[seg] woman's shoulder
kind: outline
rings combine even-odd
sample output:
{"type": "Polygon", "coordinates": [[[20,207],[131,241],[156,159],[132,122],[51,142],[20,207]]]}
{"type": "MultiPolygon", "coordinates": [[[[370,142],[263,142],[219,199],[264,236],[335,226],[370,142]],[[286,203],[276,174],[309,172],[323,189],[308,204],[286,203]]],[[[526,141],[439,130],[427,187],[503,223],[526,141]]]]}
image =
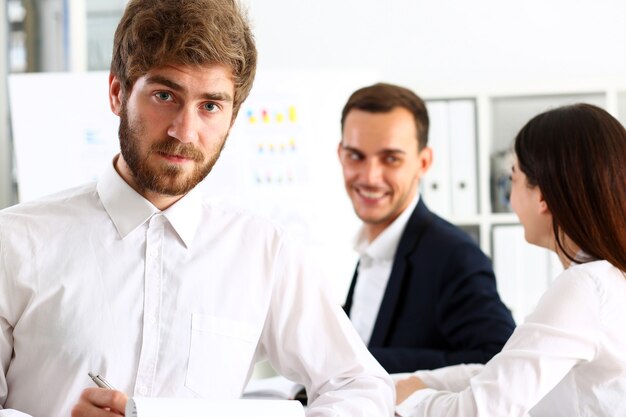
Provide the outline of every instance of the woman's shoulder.
{"type": "Polygon", "coordinates": [[[626,280],[619,270],[606,261],[595,261],[571,266],[557,276],[549,288],[540,299],[534,311],[527,317],[526,322],[533,323],[542,323],[562,327],[578,326],[581,322],[598,323],[604,315],[601,311],[609,304],[622,305],[626,313],[626,280]]]}
{"type": "Polygon", "coordinates": [[[585,285],[581,283],[586,280],[588,284],[593,285],[597,291],[604,292],[608,290],[617,290],[619,295],[624,293],[622,291],[626,290],[626,275],[621,271],[606,260],[595,261],[573,265],[563,271],[557,278],[555,284],[559,281],[564,282],[560,285],[585,285]]]}

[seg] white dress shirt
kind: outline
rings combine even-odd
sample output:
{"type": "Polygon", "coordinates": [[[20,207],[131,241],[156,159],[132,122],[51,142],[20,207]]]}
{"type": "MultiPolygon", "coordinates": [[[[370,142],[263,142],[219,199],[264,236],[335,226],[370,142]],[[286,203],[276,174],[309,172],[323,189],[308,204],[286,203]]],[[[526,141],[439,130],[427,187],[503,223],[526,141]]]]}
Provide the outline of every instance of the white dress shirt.
{"type": "Polygon", "coordinates": [[[350,318],[357,331],[366,345],[369,343],[391,272],[396,251],[402,234],[411,215],[420,200],[418,192],[410,205],[384,230],[372,242],[368,242],[364,226],[362,227],[355,240],[355,249],[360,255],[357,270],[358,275],[354,290],[352,306],[350,312],[350,318]]]}
{"type": "Polygon", "coordinates": [[[515,331],[501,352],[484,366],[459,366],[415,373],[428,385],[434,388],[417,391],[396,408],[397,413],[404,417],[439,416],[467,417],[471,416],[594,417],[626,417],[626,278],[621,271],[604,260],[569,267],[561,274],[540,300],[536,309],[515,331]],[[459,376],[466,377],[465,384],[459,384],[459,376]]]}
{"type": "Polygon", "coordinates": [[[75,188],[38,201],[7,208],[0,215],[0,416],[67,416],[84,388],[95,386],[86,373],[90,371],[105,376],[112,385],[131,396],[192,397],[223,399],[239,399],[256,361],[268,357],[274,368],[288,378],[304,383],[310,395],[308,416],[384,416],[393,414],[393,388],[390,379],[366,349],[339,306],[322,288],[323,282],[314,263],[271,222],[206,203],[196,189],[165,211],[160,211],[129,187],[111,166],[97,184],[75,188]]]}

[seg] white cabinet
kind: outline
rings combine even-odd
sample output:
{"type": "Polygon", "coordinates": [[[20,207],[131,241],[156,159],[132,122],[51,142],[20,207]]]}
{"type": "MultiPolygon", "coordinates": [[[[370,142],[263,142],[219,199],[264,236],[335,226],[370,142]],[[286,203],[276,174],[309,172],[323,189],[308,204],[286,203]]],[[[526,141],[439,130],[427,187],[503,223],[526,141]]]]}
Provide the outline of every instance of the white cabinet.
{"type": "Polygon", "coordinates": [[[516,323],[521,323],[526,316],[533,310],[541,296],[553,280],[563,269],[556,254],[545,249],[528,243],[524,240],[524,231],[522,225],[494,225],[492,230],[493,252],[493,265],[496,276],[499,293],[502,300],[511,310],[516,323]]]}
{"type": "Polygon", "coordinates": [[[512,150],[514,138],[523,125],[534,116],[546,110],[560,106],[580,102],[590,103],[606,109],[623,123],[626,121],[626,79],[622,85],[602,85],[582,90],[570,89],[538,91],[533,94],[503,91],[443,95],[416,90],[426,100],[429,111],[430,121],[429,146],[433,147],[434,159],[433,166],[422,180],[421,191],[425,201],[433,211],[455,224],[479,228],[479,244],[487,254],[492,254],[491,231],[494,225],[519,223],[508,205],[508,181],[513,160],[512,150]]]}

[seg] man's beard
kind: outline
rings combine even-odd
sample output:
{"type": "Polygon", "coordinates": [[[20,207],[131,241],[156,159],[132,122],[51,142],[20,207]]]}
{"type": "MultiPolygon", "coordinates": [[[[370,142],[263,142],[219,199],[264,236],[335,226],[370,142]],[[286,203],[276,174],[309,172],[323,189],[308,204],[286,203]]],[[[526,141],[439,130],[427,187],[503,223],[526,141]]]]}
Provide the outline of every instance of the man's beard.
{"type": "Polygon", "coordinates": [[[184,144],[172,137],[152,144],[145,154],[140,154],[139,143],[145,130],[142,122],[130,124],[125,103],[123,103],[120,112],[119,136],[121,153],[132,174],[140,192],[149,191],[168,196],[178,196],[186,194],[207,176],[216,162],[224,146],[228,133],[225,134],[216,153],[208,158],[206,162],[202,163],[205,159],[203,153],[191,144],[184,144]],[[150,156],[159,153],[182,156],[190,159],[195,162],[192,172],[185,175],[186,170],[171,163],[158,169],[149,164],[150,156]]]}

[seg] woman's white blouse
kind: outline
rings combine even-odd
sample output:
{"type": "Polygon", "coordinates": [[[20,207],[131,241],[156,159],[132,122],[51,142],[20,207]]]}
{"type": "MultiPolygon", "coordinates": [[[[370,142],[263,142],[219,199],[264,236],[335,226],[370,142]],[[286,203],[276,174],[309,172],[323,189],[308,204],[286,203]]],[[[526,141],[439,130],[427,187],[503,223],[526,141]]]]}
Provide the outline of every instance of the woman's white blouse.
{"type": "Polygon", "coordinates": [[[501,352],[483,367],[463,365],[436,370],[416,373],[431,389],[418,391],[397,407],[397,413],[404,417],[435,416],[467,417],[472,416],[524,416],[541,417],[626,416],[626,279],[620,270],[604,260],[573,266],[565,270],[542,297],[536,308],[515,331],[501,352]],[[468,382],[459,387],[459,376],[468,382]]]}

